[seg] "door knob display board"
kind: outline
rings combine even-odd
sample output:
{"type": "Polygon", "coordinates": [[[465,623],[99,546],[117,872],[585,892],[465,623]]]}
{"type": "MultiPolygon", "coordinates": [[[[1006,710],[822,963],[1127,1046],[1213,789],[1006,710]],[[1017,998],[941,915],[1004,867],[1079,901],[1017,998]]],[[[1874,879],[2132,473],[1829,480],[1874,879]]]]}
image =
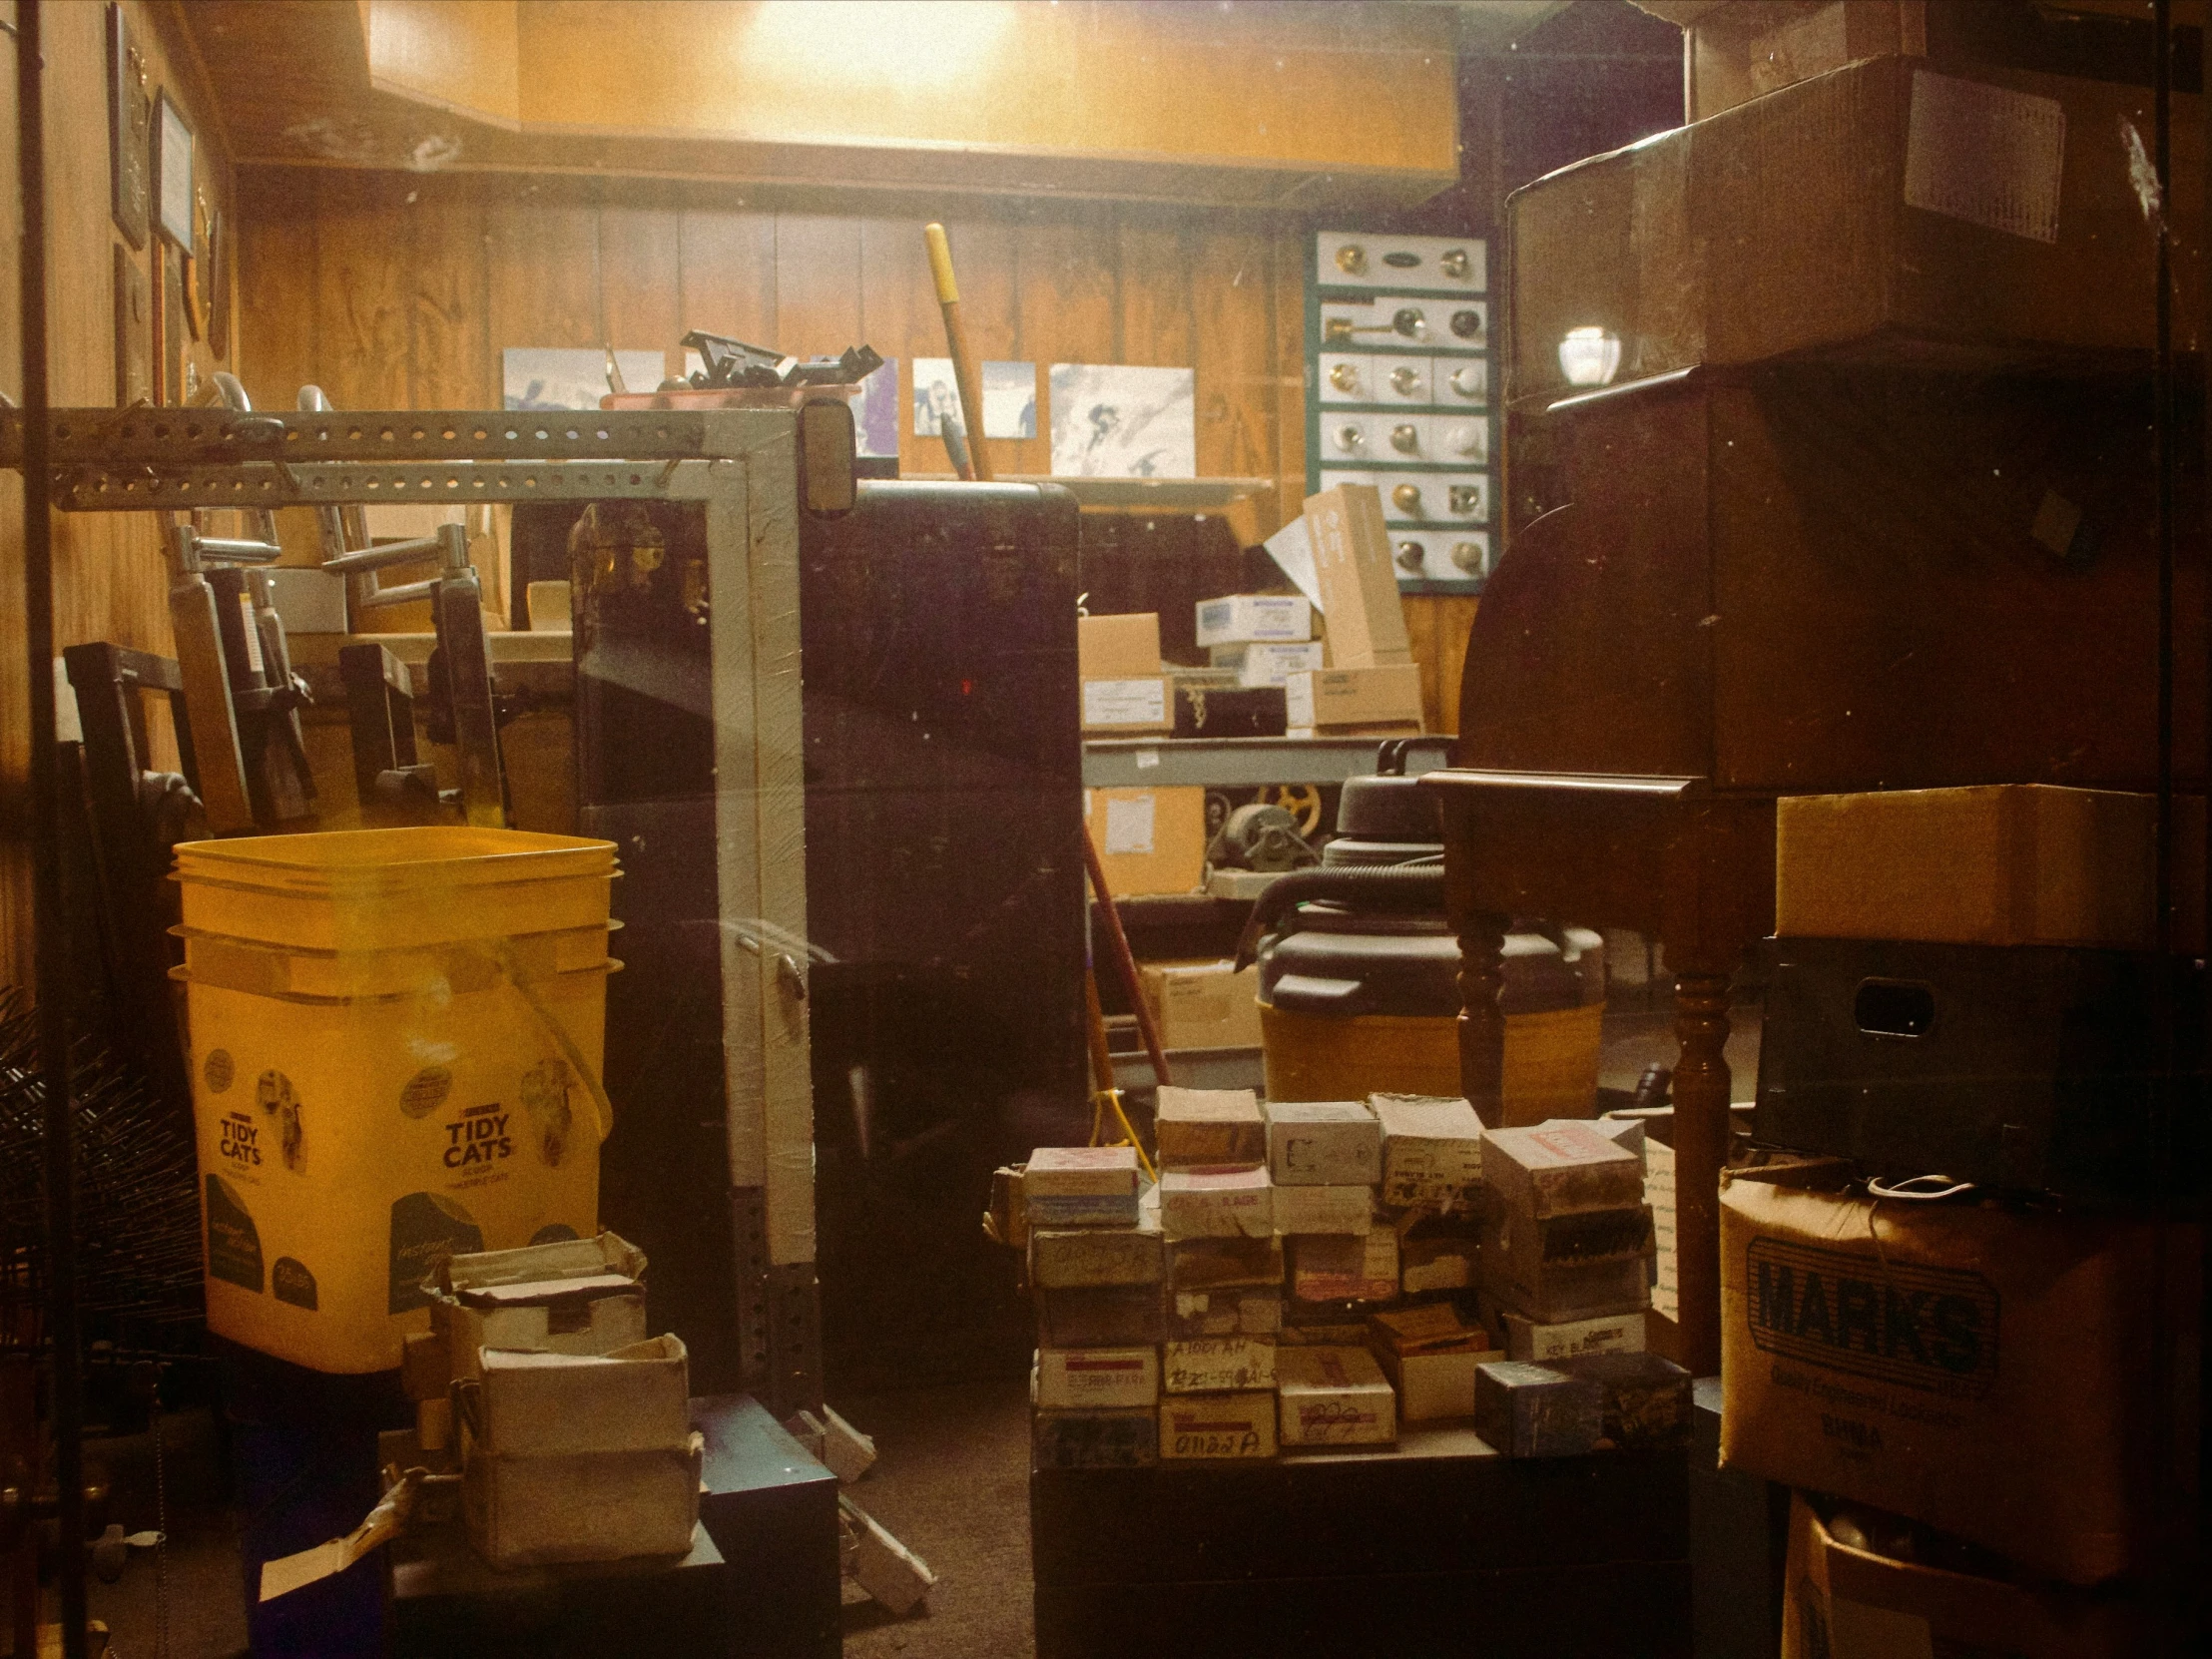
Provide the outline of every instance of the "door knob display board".
{"type": "Polygon", "coordinates": [[[1373,484],[1382,500],[1401,592],[1478,594],[1492,566],[1494,428],[1491,414],[1490,313],[1485,242],[1474,238],[1402,237],[1327,231],[1317,234],[1307,304],[1307,441],[1309,494],[1345,483],[1373,484]]]}

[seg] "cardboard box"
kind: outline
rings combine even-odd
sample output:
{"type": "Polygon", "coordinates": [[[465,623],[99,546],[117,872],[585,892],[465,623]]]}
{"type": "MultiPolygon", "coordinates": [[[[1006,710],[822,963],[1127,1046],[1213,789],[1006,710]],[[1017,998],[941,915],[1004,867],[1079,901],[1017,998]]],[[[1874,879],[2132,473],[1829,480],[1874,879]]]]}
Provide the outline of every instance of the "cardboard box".
{"type": "Polygon", "coordinates": [[[690,1434],[688,1357],[683,1341],[670,1333],[599,1356],[489,1350],[480,1355],[480,1375],[462,1408],[478,1447],[490,1455],[528,1457],[614,1452],[674,1450],[685,1446],[690,1434]]]}
{"type": "Polygon", "coordinates": [[[1128,1230],[1039,1230],[1032,1232],[1029,1245],[1030,1282],[1041,1288],[1054,1289],[1101,1286],[1159,1285],[1163,1276],[1163,1238],[1159,1229],[1142,1227],[1128,1230]]]}
{"type": "Polygon", "coordinates": [[[1408,665],[1412,662],[1390,543],[1378,490],[1373,485],[1345,484],[1307,498],[1303,515],[1313,550],[1316,578],[1326,619],[1329,662],[1336,668],[1367,668],[1382,665],[1408,665]]]}
{"type": "Polygon", "coordinates": [[[1377,1093],[1367,1102],[1378,1121],[1382,1141],[1381,1202],[1387,1207],[1424,1206],[1446,1211],[1463,1207],[1480,1181],[1482,1125],[1470,1105],[1463,1099],[1377,1093]]]}
{"type": "Polygon", "coordinates": [[[1275,1337],[1283,1327],[1284,1299],[1279,1285],[1269,1289],[1244,1289],[1172,1292],[1166,1313],[1167,1337],[1177,1340],[1236,1337],[1275,1337]]]}
{"type": "Polygon", "coordinates": [[[1483,1293],[1497,1306],[1536,1321],[1555,1323],[1631,1313],[1648,1307],[1652,1235],[1649,1209],[1640,1205],[1629,1209],[1584,1212],[1534,1221],[1510,1211],[1488,1222],[1481,1245],[1480,1271],[1483,1293]]]}
{"type": "Polygon", "coordinates": [[[693,1431],[685,1445],[673,1449],[514,1457],[489,1455],[469,1445],[465,1425],[461,1507],[472,1547],[491,1567],[503,1571],[525,1566],[614,1560],[653,1555],[680,1556],[690,1551],[698,1515],[705,1437],[693,1431]]]}
{"type": "Polygon", "coordinates": [[[1899,1559],[1840,1542],[1801,1492],[1792,1497],[1780,1659],[1888,1659],[1901,1654],[2002,1654],[2008,1659],[2135,1659],[2139,1656],[2181,1652],[2180,1633],[2145,1595],[2090,1594],[2034,1579],[1984,1577],[1899,1559]]]}
{"type": "Polygon", "coordinates": [[[1287,726],[1292,733],[1355,735],[1371,732],[1418,734],[1423,719],[1418,667],[1410,665],[1385,665],[1290,673],[1285,682],[1287,726]]]}
{"type": "Polygon", "coordinates": [[[1276,1233],[1273,1186],[1266,1169],[1211,1168],[1163,1170],[1159,1187],[1162,1226],[1169,1239],[1226,1238],[1272,1238],[1276,1233]]]}
{"type": "Polygon", "coordinates": [[[1179,674],[1173,677],[1172,735],[1179,739],[1220,739],[1285,736],[1287,732],[1287,693],[1280,687],[1238,687],[1227,674],[1217,675],[1207,670],[1199,674],[1179,674]]]}
{"type": "Polygon", "coordinates": [[[1501,1358],[1485,1328],[1467,1325],[1448,1304],[1432,1304],[1423,1307],[1378,1313],[1371,1322],[1377,1358],[1399,1391],[1399,1414],[1405,1422],[1431,1421],[1472,1416],[1476,1367],[1501,1358]]]}
{"type": "Polygon", "coordinates": [[[1419,1238],[1409,1236],[1400,1239],[1400,1280],[1402,1294],[1411,1296],[1429,1293],[1469,1290],[1479,1284],[1478,1243],[1474,1238],[1441,1237],[1419,1238]]]}
{"type": "Polygon", "coordinates": [[[1496,1452],[1509,1457],[1577,1456],[1591,1452],[1604,1431],[1604,1392],[1599,1382],[1539,1366],[1508,1362],[1483,1362],[1476,1369],[1474,1411],[1475,1430],[1496,1452]]]}
{"type": "Polygon", "coordinates": [[[1163,666],[1157,613],[1133,613],[1101,616],[1078,616],[1078,669],[1081,680],[1118,680],[1158,676],[1163,666]]]}
{"type": "Polygon", "coordinates": [[[1091,1286],[1036,1289],[1034,1293],[1040,1347],[1061,1349],[1122,1347],[1156,1344],[1165,1336],[1165,1299],[1159,1285],[1135,1286],[1091,1286]]]}
{"type": "Polygon", "coordinates": [[[1535,1321],[1503,1308],[1495,1315],[1507,1359],[1523,1362],[1544,1363],[1614,1352],[1643,1352],[1646,1346],[1646,1317],[1642,1311],[1577,1320],[1547,1323],[1535,1321]]]}
{"type": "MultiPolygon", "coordinates": [[[[1262,1037],[1257,995],[1259,970],[1255,964],[1239,973],[1229,959],[1198,962],[1143,964],[1140,972],[1144,993],[1159,1028],[1162,1043],[1167,1050],[1261,1046],[1262,1037]]],[[[1242,1161],[1243,1153],[1238,1153],[1208,1162],[1242,1161]]]]}
{"type": "Polygon", "coordinates": [[[1266,1103],[1270,1171],[1279,1185],[1372,1186],[1381,1178],[1381,1131],[1372,1112],[1361,1102],[1271,1102],[1266,1103]]]}
{"type": "MultiPolygon", "coordinates": [[[[1201,1090],[1162,1085],[1156,1093],[1155,1130],[1160,1166],[1167,1168],[1258,1166],[1266,1162],[1266,1123],[1255,1092],[1251,1090],[1201,1090]]],[[[1144,969],[1148,981],[1156,969],[1144,969]]]]}
{"type": "Polygon", "coordinates": [[[1197,602],[1195,613],[1196,644],[1207,648],[1265,642],[1300,643],[1310,641],[1313,635],[1311,603],[1302,595],[1247,595],[1217,597],[1197,602]]]}
{"type": "Polygon", "coordinates": [[[1042,1349],[1037,1352],[1035,1404],[1048,1409],[1147,1407],[1159,1399],[1162,1376],[1159,1349],[1146,1346],[1121,1348],[1042,1349]]]}
{"type": "Polygon", "coordinates": [[[1272,1387],[1276,1378],[1276,1343],[1272,1337],[1233,1336],[1170,1340],[1161,1351],[1162,1389],[1167,1393],[1206,1393],[1272,1387]]]}
{"type": "MultiPolygon", "coordinates": [[[[1899,363],[2029,364],[2062,352],[2148,351],[2153,343],[2153,307],[2103,303],[2103,295],[2153,291],[2156,244],[2131,182],[2123,121],[2142,136],[2153,132],[2151,88],[1982,66],[1937,69],[1917,58],[1889,56],[1848,64],[1706,119],[1550,174],[1507,199],[1515,321],[1508,396],[1516,401],[1570,390],[1559,347],[1571,328],[1599,327],[1619,341],[1620,382],[1703,364],[1750,364],[1822,348],[1899,363]]],[[[2203,312],[2201,108],[2194,95],[2174,97],[2175,349],[2193,351],[2203,312]]]]}
{"type": "Polygon", "coordinates": [[[1150,1466],[1158,1462],[1159,1412],[1157,1406],[1130,1410],[1055,1410],[1039,1408],[1032,1415],[1032,1460],[1037,1468],[1121,1468],[1150,1466]]]}
{"type": "Polygon", "coordinates": [[[1634,1351],[1605,1353],[1552,1362],[1554,1369],[1597,1382],[1603,1391],[1604,1433],[1616,1448],[1631,1451],[1680,1447],[1688,1444],[1692,1423],[1691,1375],[1684,1368],[1654,1353],[1634,1351]]]}
{"type": "Polygon", "coordinates": [[[1644,1159],[1622,1148],[1583,1120],[1553,1120],[1538,1125],[1489,1131],[1484,1138],[1481,1175],[1502,1209],[1530,1219],[1639,1206],[1643,1203],[1644,1159]]]}
{"type": "Polygon", "coordinates": [[[1396,1402],[1391,1386],[1373,1356],[1361,1347],[1314,1347],[1286,1348],[1278,1358],[1279,1443],[1286,1446],[1392,1444],[1396,1439],[1396,1402]]]}
{"type": "Polygon", "coordinates": [[[1204,790],[1196,786],[1153,789],[1119,788],[1086,790],[1085,812],[1088,828],[1115,897],[1197,891],[1203,880],[1205,840],[1204,790]]]}
{"type": "Polygon", "coordinates": [[[1291,673],[1320,670],[1326,666],[1326,647],[1323,641],[1312,640],[1296,643],[1257,643],[1213,647],[1210,652],[1211,666],[1234,672],[1238,686],[1284,688],[1291,673]]]}
{"type": "Polygon", "coordinates": [[[1375,1188],[1365,1185],[1330,1186],[1292,1185],[1276,1187],[1276,1217],[1278,1230],[1285,1235],[1366,1235],[1375,1220],[1375,1188]]]}
{"type": "Polygon", "coordinates": [[[480,1352],[485,1349],[581,1356],[601,1355],[645,1341],[644,1254],[615,1234],[605,1232],[592,1240],[572,1240],[511,1250],[454,1256],[442,1264],[429,1284],[433,1328],[442,1334],[444,1350],[456,1380],[480,1375],[480,1352]]]}
{"type": "Polygon", "coordinates": [[[1394,1301],[1398,1295],[1398,1238],[1393,1228],[1380,1225],[1362,1237],[1310,1235],[1293,1239],[1289,1248],[1293,1297],[1307,1303],[1394,1301]]]}
{"type": "Polygon", "coordinates": [[[1278,1453],[1276,1393],[1271,1389],[1263,1391],[1167,1396],[1160,1405],[1160,1455],[1163,1461],[1269,1459],[1278,1453]]]}
{"type": "Polygon", "coordinates": [[[1086,679],[1081,682],[1081,730],[1085,736],[1126,737],[1171,734],[1176,724],[1172,677],[1163,674],[1109,679],[1086,679]]]}
{"type": "MultiPolygon", "coordinates": [[[[1986,787],[1784,798],[1778,803],[1776,932],[1780,936],[1896,939],[1960,944],[2093,946],[2144,950],[2156,946],[2156,801],[2148,795],[2039,786],[1986,787]]],[[[2175,916],[2182,950],[2194,950],[2202,931],[2203,802],[2200,796],[2177,803],[2175,916]]]]}
{"type": "Polygon", "coordinates": [[[2177,1428],[2166,1466],[2194,1470],[2200,1243],[2194,1228],[2164,1229],[2112,1215],[2029,1213],[1970,1203],[1883,1205],[1828,1187],[1819,1171],[1779,1171],[1722,1178],[1722,1464],[1892,1511],[1992,1549],[2034,1572],[2085,1586],[2146,1566],[2155,1558],[2160,1459],[2149,1453],[2162,1412],[2177,1428]],[[2178,1350],[2163,1382],[2149,1361],[2159,1326],[2178,1350]]]}
{"type": "Polygon", "coordinates": [[[1263,1238],[1214,1238],[1177,1240],[1168,1246],[1167,1281],[1170,1293],[1248,1289],[1280,1291],[1286,1278],[1285,1253],[1281,1238],[1271,1236],[1263,1238]]]}
{"type": "Polygon", "coordinates": [[[1050,1147],[1034,1149],[1024,1169],[1023,1190],[1025,1212],[1030,1229],[1093,1226],[1131,1229],[1138,1224],[1139,1170],[1135,1148],[1125,1147],[1050,1147]]]}

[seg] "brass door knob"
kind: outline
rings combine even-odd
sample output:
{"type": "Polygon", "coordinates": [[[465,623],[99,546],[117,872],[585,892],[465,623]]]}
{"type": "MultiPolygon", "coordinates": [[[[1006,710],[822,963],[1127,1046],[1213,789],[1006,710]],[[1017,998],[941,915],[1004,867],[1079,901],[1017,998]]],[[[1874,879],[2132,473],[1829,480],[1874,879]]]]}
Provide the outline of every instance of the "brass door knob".
{"type": "Polygon", "coordinates": [[[1464,364],[1453,371],[1449,377],[1448,383],[1453,391],[1462,397],[1471,399],[1481,397],[1486,392],[1486,377],[1479,366],[1474,364],[1464,364]]]}
{"type": "Polygon", "coordinates": [[[1408,482],[1396,485],[1391,492],[1392,503],[1401,513],[1411,516],[1421,514],[1421,496],[1418,486],[1408,482]]]}
{"type": "Polygon", "coordinates": [[[1479,309],[1463,308],[1453,311],[1448,324],[1453,335],[1462,339],[1477,339],[1483,334],[1484,318],[1479,309]]]}
{"type": "Polygon", "coordinates": [[[1424,568],[1425,551],[1420,541],[1406,540],[1396,543],[1395,561],[1399,568],[1410,573],[1418,573],[1424,568]]]}
{"type": "Polygon", "coordinates": [[[1414,395],[1420,386],[1420,371],[1410,364],[1401,364],[1391,370],[1389,378],[1391,386],[1399,395],[1409,397],[1414,395]]]}
{"type": "Polygon", "coordinates": [[[1394,426],[1390,434],[1390,442],[1393,449],[1407,455],[1417,454],[1419,446],[1419,428],[1408,421],[1394,426]]]}
{"type": "Polygon", "coordinates": [[[1470,259],[1467,251],[1460,249],[1449,249],[1439,257],[1439,265],[1445,275],[1454,280],[1463,280],[1468,276],[1470,270],[1470,259]]]}
{"type": "Polygon", "coordinates": [[[1451,455],[1474,458],[1481,455],[1485,446],[1481,428],[1472,423],[1463,422],[1446,428],[1444,435],[1444,449],[1451,455]]]}
{"type": "Polygon", "coordinates": [[[1368,268],[1368,258],[1363,246],[1356,244],[1341,245],[1335,256],[1335,262],[1339,269],[1348,275],[1362,275],[1368,268]]]}
{"type": "Polygon", "coordinates": [[[1479,485],[1450,485],[1448,492],[1449,509],[1453,516],[1467,516],[1479,511],[1481,497],[1479,485]]]}
{"type": "Polygon", "coordinates": [[[1419,308],[1411,306],[1401,306],[1394,311],[1391,325],[1394,331],[1408,339],[1426,338],[1427,328],[1424,314],[1419,308]]]}
{"type": "Polygon", "coordinates": [[[1479,573],[1482,562],[1482,549],[1479,543],[1471,541],[1460,541],[1453,544],[1450,550],[1450,557],[1456,568],[1470,575],[1479,573]]]}
{"type": "Polygon", "coordinates": [[[1336,429],[1335,438],[1339,449],[1348,452],[1356,452],[1365,445],[1365,432],[1359,424],[1347,423],[1336,429]]]}
{"type": "Polygon", "coordinates": [[[1339,362],[1331,367],[1329,374],[1330,383],[1335,389],[1348,394],[1356,392],[1359,388],[1359,375],[1354,365],[1346,362],[1339,362]]]}

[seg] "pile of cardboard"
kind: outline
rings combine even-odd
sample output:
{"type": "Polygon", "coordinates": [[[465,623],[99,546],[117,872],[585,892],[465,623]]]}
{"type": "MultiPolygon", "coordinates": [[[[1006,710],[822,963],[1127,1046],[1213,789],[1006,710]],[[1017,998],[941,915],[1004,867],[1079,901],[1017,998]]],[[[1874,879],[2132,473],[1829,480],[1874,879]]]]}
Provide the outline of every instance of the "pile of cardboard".
{"type": "Polygon", "coordinates": [[[1422,731],[1423,709],[1419,668],[1412,659],[1380,492],[1373,485],[1345,484],[1308,498],[1303,516],[1327,623],[1327,666],[1302,669],[1286,676],[1288,728],[1293,736],[1409,735],[1422,731]]]}
{"type": "MultiPolygon", "coordinates": [[[[1133,1148],[1040,1149],[1017,1179],[1040,1336],[1033,1387],[1038,1467],[1129,1466],[1157,1461],[1265,1458],[1307,1447],[1394,1444],[1401,1424],[1475,1418],[1482,1373],[1506,1363],[1506,1347],[1574,1373],[1573,1389],[1592,1402],[1579,1441],[1546,1438],[1537,1454],[1664,1443],[1688,1426],[1687,1374],[1642,1353],[1650,1242],[1640,1156],[1583,1122],[1486,1135],[1465,1100],[1377,1094],[1366,1101],[1260,1103],[1251,1092],[1164,1088],[1157,1099],[1158,1185],[1146,1184],[1133,1148]],[[1596,1243],[1603,1271],[1575,1278],[1566,1260],[1596,1243]],[[1534,1218],[1534,1287],[1515,1229],[1534,1218]],[[1478,1316],[1477,1289],[1497,1310],[1492,1324],[1478,1316]],[[1489,1150],[1504,1133],[1521,1137],[1494,1160],[1489,1150]]],[[[993,1235],[1015,1243],[1011,1171],[993,1235]]]]}

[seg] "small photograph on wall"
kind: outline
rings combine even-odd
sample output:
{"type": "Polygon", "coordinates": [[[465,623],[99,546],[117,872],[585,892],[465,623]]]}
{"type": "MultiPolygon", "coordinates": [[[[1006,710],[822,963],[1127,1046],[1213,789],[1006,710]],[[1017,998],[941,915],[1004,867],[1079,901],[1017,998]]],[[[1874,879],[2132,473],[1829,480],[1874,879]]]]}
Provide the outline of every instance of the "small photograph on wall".
{"type": "Polygon", "coordinates": [[[1193,369],[1055,363],[1050,370],[1052,473],[1061,476],[1195,478],[1195,374],[1193,369]]]}
{"type": "MultiPolygon", "coordinates": [[[[601,398],[610,392],[605,351],[599,348],[554,348],[508,347],[503,352],[503,407],[513,410],[572,410],[599,409],[601,398]]],[[[617,350],[614,355],[625,386],[632,391],[656,390],[665,376],[665,356],[657,350],[617,350]]]]}
{"type": "MultiPolygon", "coordinates": [[[[1035,364],[1031,362],[994,360],[981,363],[984,436],[990,439],[1032,439],[1038,435],[1035,364]]],[[[915,358],[913,386],[914,432],[917,436],[939,436],[940,422],[949,416],[956,425],[960,423],[958,391],[950,358],[915,358]]]]}
{"type": "Polygon", "coordinates": [[[851,402],[857,441],[857,454],[864,457],[895,458],[898,453],[898,412],[899,396],[898,367],[896,359],[887,359],[862,381],[851,402]]]}

